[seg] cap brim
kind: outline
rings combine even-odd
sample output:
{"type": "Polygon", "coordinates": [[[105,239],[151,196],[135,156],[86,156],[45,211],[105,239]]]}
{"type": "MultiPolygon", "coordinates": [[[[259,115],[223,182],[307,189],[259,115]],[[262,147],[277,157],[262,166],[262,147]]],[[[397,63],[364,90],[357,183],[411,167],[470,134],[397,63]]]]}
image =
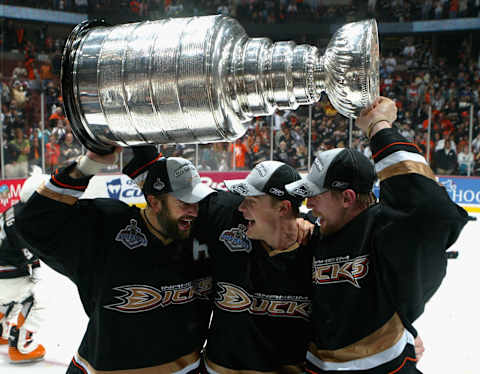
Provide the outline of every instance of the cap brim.
{"type": "Polygon", "coordinates": [[[259,196],[267,194],[257,189],[247,182],[246,179],[241,179],[239,180],[224,180],[224,183],[227,189],[231,192],[238,194],[242,196],[259,196]]]}
{"type": "Polygon", "coordinates": [[[201,182],[196,184],[193,188],[189,188],[180,190],[174,192],[170,192],[174,197],[183,202],[191,204],[199,202],[212,193],[217,192],[204,183],[201,182]]]}
{"type": "Polygon", "coordinates": [[[314,183],[306,176],[299,180],[286,185],[285,188],[290,195],[296,196],[304,198],[312,197],[324,193],[329,189],[324,188],[320,188],[314,183]]]}

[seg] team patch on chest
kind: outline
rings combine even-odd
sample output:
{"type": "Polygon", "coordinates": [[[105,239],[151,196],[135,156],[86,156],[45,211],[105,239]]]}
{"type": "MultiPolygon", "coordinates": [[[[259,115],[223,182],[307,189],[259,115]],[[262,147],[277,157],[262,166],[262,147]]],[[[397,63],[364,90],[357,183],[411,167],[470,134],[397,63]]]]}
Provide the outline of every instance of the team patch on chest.
{"type": "Polygon", "coordinates": [[[304,296],[278,295],[268,295],[259,293],[251,294],[242,288],[233,284],[218,281],[217,286],[218,287],[215,301],[215,305],[222,310],[230,312],[247,312],[253,315],[265,315],[277,317],[282,317],[299,318],[309,320],[310,314],[311,302],[309,298],[304,296]]]}
{"type": "Polygon", "coordinates": [[[224,243],[227,248],[232,252],[239,252],[243,251],[249,253],[252,249],[252,245],[250,240],[246,234],[247,227],[241,223],[238,227],[228,229],[223,231],[219,236],[219,240],[224,243]]]}
{"type": "Polygon", "coordinates": [[[325,259],[318,260],[314,258],[312,269],[312,275],[313,283],[317,285],[324,284],[347,282],[358,288],[360,288],[358,281],[367,276],[369,269],[369,260],[368,255],[364,255],[352,259],[348,256],[325,259]]]}
{"type": "Polygon", "coordinates": [[[125,313],[139,313],[155,309],[159,307],[165,308],[171,305],[176,305],[190,303],[197,299],[207,300],[212,289],[212,277],[204,277],[187,283],[168,286],[164,286],[159,289],[155,287],[147,285],[126,285],[113,288],[113,290],[123,293],[115,297],[119,302],[104,306],[107,309],[125,313]]]}
{"type": "Polygon", "coordinates": [[[123,229],[118,232],[115,238],[115,240],[122,243],[130,249],[133,249],[142,246],[146,247],[148,243],[147,237],[141,230],[138,226],[138,222],[134,219],[130,219],[130,224],[123,229]]]}

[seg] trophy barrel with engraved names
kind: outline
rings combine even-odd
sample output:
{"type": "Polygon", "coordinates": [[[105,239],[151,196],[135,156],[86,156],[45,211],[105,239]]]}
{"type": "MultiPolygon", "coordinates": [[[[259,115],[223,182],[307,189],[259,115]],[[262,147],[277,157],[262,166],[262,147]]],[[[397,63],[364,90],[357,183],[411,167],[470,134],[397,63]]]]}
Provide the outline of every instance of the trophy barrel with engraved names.
{"type": "Polygon", "coordinates": [[[82,22],[70,34],[64,49],[62,61],[61,86],[65,109],[75,135],[89,149],[100,154],[110,153],[116,145],[124,147],[145,144],[189,143],[205,143],[236,140],[245,133],[252,117],[271,115],[277,109],[294,109],[317,102],[325,91],[332,105],[343,115],[354,118],[379,95],[379,47],[376,20],[368,20],[344,25],[332,37],[323,56],[314,45],[296,45],[293,41],[273,42],[267,38],[249,38],[243,28],[235,19],[218,15],[199,17],[168,19],[110,26],[99,20],[82,22]]]}

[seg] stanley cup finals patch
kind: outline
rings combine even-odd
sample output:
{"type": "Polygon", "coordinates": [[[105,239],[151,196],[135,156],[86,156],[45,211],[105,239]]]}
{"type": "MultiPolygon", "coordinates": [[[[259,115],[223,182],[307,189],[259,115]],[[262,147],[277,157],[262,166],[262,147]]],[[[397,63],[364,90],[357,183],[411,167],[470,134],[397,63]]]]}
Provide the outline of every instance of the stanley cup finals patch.
{"type": "Polygon", "coordinates": [[[251,251],[252,247],[250,239],[247,237],[246,233],[247,227],[241,223],[238,227],[228,229],[223,231],[219,237],[219,240],[224,243],[231,252],[239,252],[244,251],[248,253],[251,251]]]}

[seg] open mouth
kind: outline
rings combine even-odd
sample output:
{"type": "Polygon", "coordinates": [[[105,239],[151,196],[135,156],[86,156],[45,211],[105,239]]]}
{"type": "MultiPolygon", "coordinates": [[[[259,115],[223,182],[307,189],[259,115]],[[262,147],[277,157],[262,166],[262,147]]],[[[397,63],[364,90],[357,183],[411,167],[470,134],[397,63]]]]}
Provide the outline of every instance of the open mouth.
{"type": "Polygon", "coordinates": [[[194,217],[183,217],[178,220],[178,225],[180,230],[185,231],[186,231],[190,230],[194,219],[194,217]]]}
{"type": "Polygon", "coordinates": [[[255,225],[255,221],[253,220],[248,220],[248,229],[250,229],[255,225]]]}

